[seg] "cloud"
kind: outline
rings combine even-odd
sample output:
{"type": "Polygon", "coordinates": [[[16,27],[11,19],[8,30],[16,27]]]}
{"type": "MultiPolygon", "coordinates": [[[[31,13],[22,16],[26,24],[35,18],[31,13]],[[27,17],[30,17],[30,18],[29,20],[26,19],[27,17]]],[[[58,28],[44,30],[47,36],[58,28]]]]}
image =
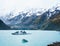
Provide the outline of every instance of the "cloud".
{"type": "Polygon", "coordinates": [[[58,0],[0,0],[0,13],[1,15],[5,15],[5,14],[10,12],[11,11],[16,10],[14,9],[21,10],[22,10],[26,8],[46,8],[46,9],[51,7],[55,5],[60,1],[58,0]]]}

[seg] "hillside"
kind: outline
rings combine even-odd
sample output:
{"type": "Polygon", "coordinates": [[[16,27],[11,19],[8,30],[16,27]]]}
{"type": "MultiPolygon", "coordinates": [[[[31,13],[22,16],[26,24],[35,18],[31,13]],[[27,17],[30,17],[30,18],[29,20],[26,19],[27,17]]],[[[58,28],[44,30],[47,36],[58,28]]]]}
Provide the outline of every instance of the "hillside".
{"type": "Polygon", "coordinates": [[[0,22],[0,30],[6,30],[11,28],[5,24],[1,19],[0,22]]]}

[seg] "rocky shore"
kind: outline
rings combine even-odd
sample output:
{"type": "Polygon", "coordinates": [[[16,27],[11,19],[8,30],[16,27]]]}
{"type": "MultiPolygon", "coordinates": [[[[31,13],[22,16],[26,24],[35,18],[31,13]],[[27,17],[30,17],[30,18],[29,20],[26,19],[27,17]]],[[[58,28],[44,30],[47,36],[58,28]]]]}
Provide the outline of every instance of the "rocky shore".
{"type": "Polygon", "coordinates": [[[52,44],[48,44],[47,46],[60,46],[60,42],[53,42],[52,44]]]}

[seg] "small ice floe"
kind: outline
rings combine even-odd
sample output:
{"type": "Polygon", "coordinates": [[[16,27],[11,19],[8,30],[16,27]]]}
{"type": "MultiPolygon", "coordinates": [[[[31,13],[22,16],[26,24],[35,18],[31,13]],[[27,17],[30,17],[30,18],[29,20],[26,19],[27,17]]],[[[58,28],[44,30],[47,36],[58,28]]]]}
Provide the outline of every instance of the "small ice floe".
{"type": "Polygon", "coordinates": [[[11,34],[14,35],[26,35],[31,34],[26,32],[26,31],[17,31],[11,34]]]}
{"type": "Polygon", "coordinates": [[[29,40],[23,39],[22,38],[22,43],[27,43],[28,41],[29,40]]]}

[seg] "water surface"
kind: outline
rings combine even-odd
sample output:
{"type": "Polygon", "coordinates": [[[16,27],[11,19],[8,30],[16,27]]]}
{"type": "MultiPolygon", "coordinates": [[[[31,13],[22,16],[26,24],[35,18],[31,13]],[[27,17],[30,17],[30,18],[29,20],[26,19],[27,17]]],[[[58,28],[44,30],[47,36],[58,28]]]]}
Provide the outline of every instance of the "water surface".
{"type": "Polygon", "coordinates": [[[34,31],[31,30],[27,31],[27,30],[25,31],[32,34],[26,35],[14,35],[10,34],[13,33],[17,31],[20,31],[18,30],[14,31],[14,30],[9,31],[11,30],[6,31],[2,30],[0,32],[0,46],[47,46],[47,44],[51,44],[53,42],[60,41],[60,32],[56,31],[42,31],[38,30],[34,31]],[[29,40],[28,41],[27,43],[23,43],[22,40],[23,39],[29,40]]]}

